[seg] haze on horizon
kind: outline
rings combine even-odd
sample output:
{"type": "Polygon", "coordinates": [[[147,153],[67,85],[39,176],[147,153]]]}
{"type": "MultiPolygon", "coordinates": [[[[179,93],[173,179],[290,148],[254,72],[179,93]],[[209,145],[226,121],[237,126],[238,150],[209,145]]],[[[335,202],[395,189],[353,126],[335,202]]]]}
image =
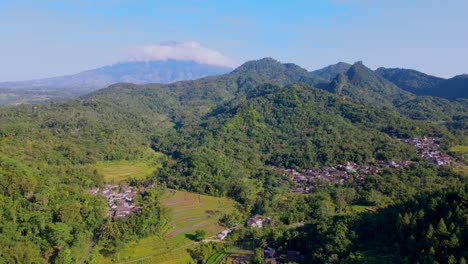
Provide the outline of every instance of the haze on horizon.
{"type": "Polygon", "coordinates": [[[283,62],[292,62],[311,70],[342,61],[350,63],[360,60],[373,69],[381,66],[410,68],[441,77],[448,77],[468,72],[468,34],[464,33],[468,25],[468,2],[461,0],[445,1],[403,1],[338,0],[314,2],[306,1],[281,2],[258,1],[254,3],[244,0],[233,3],[213,1],[174,1],[170,4],[163,1],[123,1],[119,0],[97,1],[5,1],[0,3],[0,18],[2,41],[0,45],[0,55],[4,61],[0,67],[0,82],[34,79],[74,73],[124,61],[141,61],[157,59],[186,59],[204,63],[234,67],[248,60],[270,56],[283,62]]]}

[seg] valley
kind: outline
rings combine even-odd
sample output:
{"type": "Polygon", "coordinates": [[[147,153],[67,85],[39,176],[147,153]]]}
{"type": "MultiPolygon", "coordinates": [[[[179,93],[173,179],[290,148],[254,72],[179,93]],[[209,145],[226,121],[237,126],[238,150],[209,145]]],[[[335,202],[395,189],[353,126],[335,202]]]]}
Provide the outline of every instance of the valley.
{"type": "Polygon", "coordinates": [[[141,84],[119,83],[72,100],[35,105],[25,104],[0,108],[0,180],[1,192],[0,245],[4,250],[0,258],[3,262],[70,263],[235,263],[235,259],[261,264],[266,255],[279,262],[355,263],[361,261],[398,261],[404,256],[410,262],[436,260],[440,262],[464,258],[466,199],[466,120],[468,108],[464,99],[450,100],[418,95],[404,90],[359,62],[352,65],[338,64],[312,73],[294,64],[265,58],[245,63],[227,74],[168,84],[141,84]],[[215,238],[222,230],[231,230],[228,234],[215,238]]]}

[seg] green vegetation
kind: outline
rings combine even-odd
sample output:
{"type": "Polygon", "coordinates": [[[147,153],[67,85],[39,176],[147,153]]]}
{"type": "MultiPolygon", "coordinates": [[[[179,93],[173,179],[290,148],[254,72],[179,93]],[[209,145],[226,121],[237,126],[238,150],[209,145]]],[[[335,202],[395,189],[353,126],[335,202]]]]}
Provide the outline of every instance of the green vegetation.
{"type": "Polygon", "coordinates": [[[272,245],[284,261],[288,250],[300,250],[305,262],[329,263],[375,261],[450,263],[467,259],[466,224],[466,161],[461,147],[452,148],[451,154],[459,168],[439,167],[428,163],[417,155],[414,147],[402,143],[397,138],[432,136],[441,137],[441,151],[447,151],[454,146],[466,146],[466,102],[416,96],[400,89],[358,63],[336,78],[330,93],[310,86],[318,83],[311,73],[293,64],[282,64],[269,58],[244,64],[230,74],[167,85],[147,85],[117,84],[89,95],[79,100],[35,106],[25,105],[0,109],[0,246],[0,262],[13,263],[78,262],[96,233],[101,234],[86,261],[102,263],[136,261],[161,263],[188,262],[192,259],[216,261],[234,244],[252,251],[252,261],[259,262],[263,247],[272,245]],[[378,160],[410,160],[413,164],[397,169],[383,169],[362,179],[339,183],[324,182],[313,186],[312,194],[290,193],[292,183],[280,173],[282,169],[293,168],[300,171],[350,162],[372,164],[378,160]],[[133,198],[139,212],[117,219],[105,218],[108,207],[105,198],[87,193],[87,189],[104,185],[105,181],[126,182],[136,187],[156,185],[133,198]],[[208,237],[231,225],[255,214],[272,217],[263,229],[238,227],[221,243],[202,243],[194,247],[197,230],[204,230],[208,237]],[[194,191],[198,194],[179,191],[166,191],[166,187],[194,191]]]}
{"type": "Polygon", "coordinates": [[[220,198],[203,195],[182,191],[168,190],[162,199],[162,203],[167,207],[170,220],[168,224],[169,229],[165,236],[151,236],[138,241],[127,243],[125,247],[120,248],[117,253],[106,257],[100,256],[97,259],[99,263],[106,263],[132,261],[144,259],[146,263],[177,263],[188,262],[191,258],[186,250],[194,245],[194,241],[192,238],[196,236],[195,232],[199,230],[205,231],[207,236],[213,236],[223,229],[218,222],[220,215],[237,211],[236,207],[237,203],[227,198],[220,198]]]}
{"type": "Polygon", "coordinates": [[[468,86],[468,77],[467,73],[462,75],[459,75],[439,83],[439,84],[428,91],[428,95],[441,97],[449,99],[449,100],[462,99],[462,98],[466,100],[468,97],[468,90],[466,89],[468,86]]]}
{"type": "Polygon", "coordinates": [[[467,153],[468,151],[468,146],[454,146],[449,149],[450,152],[459,153],[467,153]]]}
{"type": "Polygon", "coordinates": [[[205,239],[206,237],[206,231],[204,230],[195,230],[194,239],[197,241],[201,241],[205,239]]]}
{"type": "Polygon", "coordinates": [[[365,66],[361,62],[357,62],[349,68],[349,70],[344,74],[340,74],[331,82],[327,88],[327,90],[340,95],[348,96],[364,104],[391,107],[402,102],[409,100],[414,99],[414,95],[401,89],[392,83],[388,81],[365,66]]]}
{"type": "Polygon", "coordinates": [[[95,166],[98,172],[103,175],[105,182],[120,182],[126,180],[130,178],[137,179],[143,179],[151,175],[158,169],[162,168],[162,162],[159,162],[164,159],[164,155],[156,153],[152,158],[153,159],[150,163],[149,161],[143,162],[123,160],[115,161],[104,161],[96,162],[95,166]]]}
{"type": "Polygon", "coordinates": [[[427,92],[439,84],[444,81],[444,79],[429,75],[413,70],[408,69],[392,68],[386,68],[380,67],[375,72],[396,85],[400,88],[412,93],[419,95],[429,95],[427,92]]]}
{"type": "Polygon", "coordinates": [[[363,164],[379,160],[404,160],[417,159],[414,148],[403,144],[392,137],[415,137],[425,135],[446,136],[449,141],[454,139],[446,129],[430,124],[411,120],[393,111],[380,111],[371,107],[366,108],[335,95],[303,85],[291,85],[283,87],[272,85],[263,85],[249,90],[247,94],[218,107],[197,126],[189,126],[181,128],[178,133],[161,137],[153,138],[153,148],[172,157],[158,173],[156,179],[167,184],[171,188],[183,188],[218,196],[229,195],[244,204],[253,205],[265,187],[276,185],[279,179],[271,165],[302,170],[340,163],[353,162],[363,164]]]}

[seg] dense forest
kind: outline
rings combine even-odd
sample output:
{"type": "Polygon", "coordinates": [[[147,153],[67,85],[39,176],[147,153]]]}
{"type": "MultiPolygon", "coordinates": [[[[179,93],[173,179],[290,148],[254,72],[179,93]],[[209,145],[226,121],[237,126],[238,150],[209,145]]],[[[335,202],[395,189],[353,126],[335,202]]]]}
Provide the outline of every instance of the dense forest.
{"type": "MultiPolygon", "coordinates": [[[[459,169],[435,165],[417,155],[416,147],[401,143],[400,138],[440,137],[441,150],[447,152],[453,146],[466,146],[467,100],[449,101],[441,98],[415,95],[402,89],[359,63],[352,65],[341,64],[322,72],[309,72],[293,64],[281,64],[271,58],[246,63],[229,74],[164,85],[158,84],[137,85],[124,83],[113,85],[75,100],[39,105],[24,105],[0,108],[0,115],[0,263],[76,263],[79,250],[99,232],[100,254],[111,255],[128,242],[152,235],[162,235],[167,231],[169,218],[160,198],[165,186],[218,196],[229,196],[242,204],[244,216],[231,216],[239,219],[254,214],[271,215],[273,222],[262,230],[238,228],[227,242],[252,249],[259,254],[266,245],[276,248],[283,259],[289,249],[301,252],[302,262],[333,263],[403,263],[464,263],[467,258],[467,186],[464,154],[450,152],[459,169]],[[165,154],[163,167],[147,179],[131,184],[156,183],[156,189],[141,192],[134,200],[141,209],[130,217],[122,219],[105,218],[107,206],[106,199],[86,193],[87,188],[105,185],[103,177],[96,169],[96,163],[104,161],[155,161],[155,151],[165,154]],[[287,180],[280,170],[291,169],[301,171],[350,162],[362,165],[390,161],[408,161],[411,165],[396,169],[385,168],[360,180],[339,184],[324,182],[309,193],[298,194],[290,192],[292,182],[287,180]],[[364,206],[377,209],[367,212],[356,209],[364,206]],[[331,79],[330,83],[324,86],[323,82],[331,79]],[[329,74],[339,74],[334,79],[329,74]]],[[[209,250],[222,250],[212,246],[209,250]]]]}

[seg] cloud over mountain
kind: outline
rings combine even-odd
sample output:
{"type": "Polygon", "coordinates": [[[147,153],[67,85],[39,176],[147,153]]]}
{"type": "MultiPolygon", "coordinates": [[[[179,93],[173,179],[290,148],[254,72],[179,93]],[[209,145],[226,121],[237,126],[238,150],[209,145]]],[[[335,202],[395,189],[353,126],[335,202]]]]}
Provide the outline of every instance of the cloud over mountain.
{"type": "Polygon", "coordinates": [[[232,67],[235,65],[233,60],[218,51],[207,48],[203,46],[199,43],[194,41],[182,42],[167,41],[152,45],[135,46],[128,49],[129,60],[134,61],[149,61],[160,60],[165,61],[170,59],[175,60],[190,60],[198,63],[222,66],[232,67]]]}

